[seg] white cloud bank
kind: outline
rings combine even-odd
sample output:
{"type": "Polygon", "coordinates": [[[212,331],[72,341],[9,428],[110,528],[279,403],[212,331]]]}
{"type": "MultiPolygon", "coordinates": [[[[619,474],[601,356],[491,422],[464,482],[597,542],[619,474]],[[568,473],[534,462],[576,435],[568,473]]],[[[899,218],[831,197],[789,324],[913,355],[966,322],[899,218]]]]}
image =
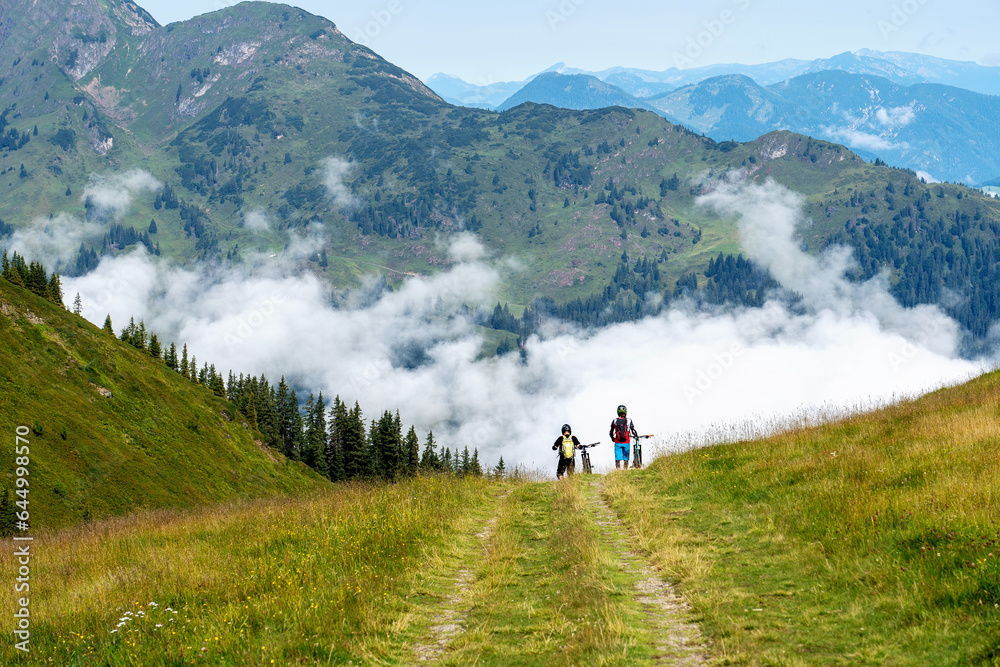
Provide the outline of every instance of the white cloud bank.
{"type": "Polygon", "coordinates": [[[878,279],[857,285],[842,278],[850,256],[837,249],[817,258],[802,253],[792,235],[801,214],[801,198],[776,184],[721,183],[701,201],[724,216],[738,216],[744,247],[787,287],[801,293],[804,301],[793,309],[776,300],[761,308],[707,313],[680,305],[655,317],[592,331],[573,331],[562,325],[559,333],[527,340],[525,361],[517,355],[478,360],[481,341],[474,325],[462,313],[462,305],[493,303],[505,262],[489,260],[472,234],[460,234],[451,239],[452,268],[430,277],[409,279],[395,291],[356,300],[354,307],[334,307],[328,286],[309,273],[300,273],[294,258],[251,256],[241,269],[218,273],[177,268],[140,250],[105,261],[91,275],[66,281],[66,293],[81,292],[86,317],[99,325],[109,312],[118,329],[134,315],[166,340],[186,343],[197,358],[237,372],[264,373],[275,382],[283,374],[298,386],[361,403],[369,418],[384,409],[399,409],[403,420],[451,447],[478,448],[484,462],[504,461],[555,470],[550,446],[565,421],[584,442],[602,441],[593,456],[595,465],[609,467],[613,457],[607,431],[617,404],[627,404],[639,430],[670,440],[681,434],[748,420],[760,423],[802,411],[853,406],[921,392],[968,378],[982,370],[983,363],[957,357],[958,327],[935,307],[901,308],[878,279]]]}

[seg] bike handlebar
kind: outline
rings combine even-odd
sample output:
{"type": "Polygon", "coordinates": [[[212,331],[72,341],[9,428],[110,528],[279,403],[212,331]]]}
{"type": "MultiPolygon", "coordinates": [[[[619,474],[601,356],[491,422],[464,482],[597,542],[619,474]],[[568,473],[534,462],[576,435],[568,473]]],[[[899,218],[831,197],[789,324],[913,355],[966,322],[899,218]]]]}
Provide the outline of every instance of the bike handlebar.
{"type": "Polygon", "coordinates": [[[596,446],[600,444],[600,442],[596,442],[585,445],[580,445],[576,448],[581,449],[585,449],[596,446]]]}

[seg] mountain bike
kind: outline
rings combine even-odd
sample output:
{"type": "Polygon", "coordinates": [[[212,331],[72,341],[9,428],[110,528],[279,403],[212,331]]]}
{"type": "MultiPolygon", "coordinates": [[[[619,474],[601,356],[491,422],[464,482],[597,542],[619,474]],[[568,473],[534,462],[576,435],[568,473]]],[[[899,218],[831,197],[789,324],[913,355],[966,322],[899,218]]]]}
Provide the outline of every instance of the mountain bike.
{"type": "Polygon", "coordinates": [[[583,472],[586,474],[592,474],[592,469],[590,457],[587,449],[601,444],[597,442],[586,445],[579,445],[578,448],[581,452],[581,460],[583,468],[583,472]]]}
{"type": "Polygon", "coordinates": [[[633,468],[642,468],[642,446],[640,440],[645,439],[652,438],[654,434],[650,434],[646,435],[639,435],[635,436],[633,446],[633,468]]]}

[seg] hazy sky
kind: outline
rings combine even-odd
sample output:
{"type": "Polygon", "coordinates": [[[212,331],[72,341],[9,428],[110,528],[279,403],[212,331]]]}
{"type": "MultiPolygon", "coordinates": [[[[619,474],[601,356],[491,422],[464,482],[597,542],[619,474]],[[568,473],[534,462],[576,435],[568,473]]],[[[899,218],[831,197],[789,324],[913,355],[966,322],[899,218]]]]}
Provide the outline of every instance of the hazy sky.
{"type": "MultiPolygon", "coordinates": [[[[523,79],[560,61],[581,69],[598,70],[617,65],[658,70],[680,65],[689,67],[728,62],[758,63],[788,58],[810,59],[862,48],[909,51],[961,60],[974,60],[983,64],[1000,64],[996,4],[987,0],[822,0],[710,0],[699,3],[655,0],[509,0],[503,3],[483,3],[454,0],[300,0],[295,5],[331,20],[350,38],[368,45],[387,59],[424,79],[437,72],[447,72],[478,84],[523,79]]],[[[138,0],[162,25],[236,4],[235,0],[138,0]]]]}

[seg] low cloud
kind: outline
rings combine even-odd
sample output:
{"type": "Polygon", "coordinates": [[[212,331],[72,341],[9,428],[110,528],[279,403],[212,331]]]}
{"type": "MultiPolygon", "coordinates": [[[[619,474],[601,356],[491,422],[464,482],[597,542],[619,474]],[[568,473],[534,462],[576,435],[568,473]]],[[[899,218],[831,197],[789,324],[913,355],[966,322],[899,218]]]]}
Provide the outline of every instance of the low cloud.
{"type": "Polygon", "coordinates": [[[853,128],[822,126],[821,130],[829,140],[843,143],[850,147],[871,151],[888,150],[904,150],[909,148],[909,144],[905,142],[895,143],[879,135],[868,133],[853,128]]]}
{"type": "Polygon", "coordinates": [[[32,260],[42,261],[49,271],[60,270],[67,265],[75,262],[81,243],[100,245],[104,233],[100,224],[93,222],[87,222],[75,216],[63,213],[51,219],[37,218],[25,227],[15,230],[6,244],[8,249],[32,260]]]}
{"type": "Polygon", "coordinates": [[[92,176],[81,198],[91,212],[86,220],[65,212],[51,218],[36,218],[26,226],[16,230],[6,244],[7,248],[33,260],[41,261],[48,269],[61,271],[75,262],[81,243],[99,247],[105,233],[100,222],[120,219],[128,210],[135,194],[146,191],[156,191],[163,185],[150,174],[142,170],[132,170],[122,174],[92,176]]]}
{"type": "Polygon", "coordinates": [[[130,207],[132,199],[136,194],[146,191],[152,192],[160,189],[163,185],[147,171],[135,169],[122,174],[92,176],[90,184],[84,189],[81,200],[93,208],[96,214],[102,218],[109,219],[116,219],[121,217],[130,207]]]}
{"type": "Polygon", "coordinates": [[[271,231],[270,222],[266,213],[260,210],[254,210],[245,215],[243,222],[245,228],[258,233],[267,233],[271,231]]]}
{"type": "Polygon", "coordinates": [[[917,177],[922,179],[929,184],[939,183],[942,182],[933,177],[929,172],[917,170],[916,173],[917,177]]]}
{"type": "Polygon", "coordinates": [[[915,109],[911,106],[903,106],[887,109],[882,107],[876,111],[875,118],[883,126],[893,129],[909,125],[916,118],[915,109]]]}
{"type": "Polygon", "coordinates": [[[348,161],[338,157],[328,157],[322,162],[324,170],[324,184],[327,189],[329,197],[341,208],[355,208],[360,202],[351,192],[350,188],[344,180],[349,176],[352,166],[348,161]]]}
{"type": "Polygon", "coordinates": [[[737,217],[744,248],[802,299],[793,307],[776,297],[760,309],[717,309],[708,313],[684,303],[641,321],[586,331],[564,323],[526,341],[524,355],[481,358],[482,338],[466,306],[495,303],[508,263],[504,258],[491,259],[471,234],[457,234],[450,242],[451,267],[430,277],[413,277],[389,292],[375,283],[354,299],[334,299],[329,287],[287,252],[274,258],[257,257],[227,272],[180,268],[140,250],[104,260],[93,274],[67,281],[66,292],[82,294],[85,316],[99,325],[109,312],[119,329],[133,315],[168,341],[188,344],[192,353],[221,369],[286,378],[299,388],[360,402],[369,417],[384,409],[399,409],[404,420],[448,446],[478,448],[484,461],[554,468],[550,444],[565,421],[584,442],[602,441],[594,454],[595,465],[608,467],[613,458],[607,432],[616,405],[627,404],[638,428],[678,447],[680,434],[708,432],[722,424],[749,422],[761,430],[792,413],[845,408],[916,394],[980,373],[985,363],[958,357],[959,327],[933,306],[905,309],[893,300],[881,278],[858,284],[843,278],[851,256],[840,248],[816,257],[801,252],[794,232],[802,214],[802,198],[779,185],[724,182],[700,200],[704,207],[726,217],[737,217]]]}

